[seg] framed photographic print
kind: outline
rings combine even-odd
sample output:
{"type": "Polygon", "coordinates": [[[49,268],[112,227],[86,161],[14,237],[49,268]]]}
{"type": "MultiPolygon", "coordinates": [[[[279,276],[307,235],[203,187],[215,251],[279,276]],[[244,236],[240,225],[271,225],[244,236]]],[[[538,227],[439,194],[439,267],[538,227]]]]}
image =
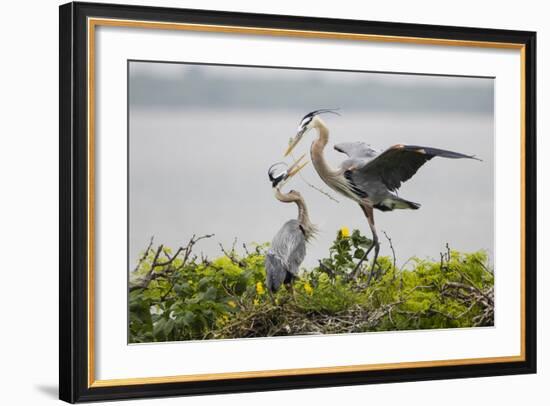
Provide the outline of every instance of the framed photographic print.
{"type": "Polygon", "coordinates": [[[331,386],[528,373],[536,372],[536,274],[535,33],[531,32],[69,2],[60,7],[60,396],[68,402],[331,386]]]}

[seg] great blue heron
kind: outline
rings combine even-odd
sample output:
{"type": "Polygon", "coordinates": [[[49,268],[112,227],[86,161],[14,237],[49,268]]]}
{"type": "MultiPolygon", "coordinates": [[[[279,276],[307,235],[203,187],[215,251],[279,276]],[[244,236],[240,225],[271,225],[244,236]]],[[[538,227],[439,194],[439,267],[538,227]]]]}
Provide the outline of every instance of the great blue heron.
{"type": "Polygon", "coordinates": [[[356,277],[360,266],[374,247],[374,256],[371,273],[375,267],[379,251],[379,242],[375,225],[373,208],[383,211],[391,211],[395,209],[418,209],[421,205],[401,198],[395,193],[402,183],[411,178],[424,163],[437,156],[448,158],[469,158],[478,159],[473,156],[435,148],[419,146],[398,144],[391,147],[382,152],[376,151],[363,142],[342,143],[334,146],[335,150],[347,154],[348,158],[336,169],[331,168],[324,158],[323,151],[328,142],[329,134],[328,128],[319,115],[325,113],[339,114],[332,109],[323,109],[311,112],[305,115],[300,122],[296,135],[291,141],[285,154],[286,157],[310,129],[318,129],[318,136],[311,145],[311,159],[315,169],[323,181],[331,188],[337,192],[357,202],[366,216],[372,233],[372,244],[352,271],[352,276],[356,277]]]}
{"type": "Polygon", "coordinates": [[[304,200],[300,193],[294,190],[285,193],[280,190],[289,179],[301,170],[308,162],[301,163],[304,155],[288,168],[277,173],[279,165],[275,164],[269,168],[268,173],[276,198],[280,201],[286,203],[295,203],[299,209],[297,219],[292,219],[286,222],[274,237],[265,258],[266,280],[266,286],[271,295],[278,290],[283,283],[290,288],[293,280],[298,276],[299,268],[306,255],[306,243],[315,235],[317,228],[310,221],[307,208],[304,200]]]}

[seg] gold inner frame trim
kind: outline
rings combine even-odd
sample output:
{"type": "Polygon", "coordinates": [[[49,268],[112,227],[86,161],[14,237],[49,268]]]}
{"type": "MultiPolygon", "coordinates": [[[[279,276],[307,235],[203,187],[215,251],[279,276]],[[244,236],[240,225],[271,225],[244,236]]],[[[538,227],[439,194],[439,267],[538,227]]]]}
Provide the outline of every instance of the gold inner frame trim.
{"type": "Polygon", "coordinates": [[[388,370],[402,368],[418,368],[513,362],[521,362],[526,360],[525,335],[525,171],[525,141],[526,134],[525,107],[525,45],[516,43],[460,40],[349,33],[265,28],[253,27],[159,22],[98,18],[89,18],[87,30],[88,58],[87,68],[88,92],[88,271],[87,275],[88,289],[88,388],[135,385],[252,378],[257,378],[367,371],[388,370]],[[425,361],[304,368],[198,374],[153,377],[95,380],[95,323],[94,310],[95,304],[94,251],[95,231],[94,227],[95,153],[95,32],[96,26],[124,27],[203,32],[230,33],[235,34],[347,40],[427,45],[490,48],[519,50],[521,70],[520,78],[521,86],[520,116],[521,160],[521,230],[520,309],[520,336],[521,346],[519,355],[507,356],[425,361]]]}

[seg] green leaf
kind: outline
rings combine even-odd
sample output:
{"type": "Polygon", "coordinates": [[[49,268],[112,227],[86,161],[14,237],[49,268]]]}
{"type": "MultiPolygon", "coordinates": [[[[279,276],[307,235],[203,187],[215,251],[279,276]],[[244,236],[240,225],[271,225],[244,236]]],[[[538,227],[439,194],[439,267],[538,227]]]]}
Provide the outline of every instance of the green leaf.
{"type": "Polygon", "coordinates": [[[198,283],[198,289],[201,290],[205,287],[209,285],[211,282],[211,278],[209,277],[204,277],[200,279],[198,283]]]}
{"type": "Polygon", "coordinates": [[[217,294],[217,290],[215,287],[211,286],[210,285],[204,294],[203,300],[209,300],[214,301],[216,298],[217,294]]]}
{"type": "Polygon", "coordinates": [[[164,328],[166,321],[164,318],[160,318],[154,325],[153,330],[153,335],[156,337],[161,337],[161,333],[165,332],[164,331],[164,328]]]}
{"type": "Polygon", "coordinates": [[[185,311],[181,317],[180,319],[184,325],[189,326],[195,321],[195,316],[193,312],[189,311],[185,311]]]}
{"type": "Polygon", "coordinates": [[[164,323],[163,330],[165,336],[169,336],[170,334],[173,330],[175,324],[173,319],[169,319],[164,323]]]}

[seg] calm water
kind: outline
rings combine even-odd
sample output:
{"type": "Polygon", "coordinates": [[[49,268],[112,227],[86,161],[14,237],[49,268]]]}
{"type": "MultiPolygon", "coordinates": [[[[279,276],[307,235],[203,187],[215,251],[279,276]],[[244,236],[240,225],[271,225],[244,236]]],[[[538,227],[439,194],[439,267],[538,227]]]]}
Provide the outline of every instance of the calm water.
{"type": "MultiPolygon", "coordinates": [[[[200,242],[195,249],[212,258],[221,255],[219,242],[228,247],[238,238],[238,247],[245,243],[270,241],[285,221],[296,216],[296,206],[275,201],[266,172],[270,164],[283,159],[282,155],[289,138],[293,135],[303,111],[274,112],[258,111],[159,111],[133,108],[130,116],[129,235],[130,268],[132,268],[153,234],[157,242],[175,248],[184,244],[194,234],[216,233],[214,238],[200,242]]],[[[493,150],[494,144],[492,115],[474,114],[371,114],[345,113],[342,117],[324,116],[331,131],[331,139],[326,151],[329,162],[336,166],[345,156],[331,149],[334,143],[361,140],[383,149],[396,143],[414,144],[438,147],[478,156],[484,161],[434,159],[421,168],[415,176],[401,187],[398,195],[423,205],[419,211],[375,212],[376,224],[382,238],[381,255],[390,255],[389,245],[383,236],[383,230],[392,238],[399,265],[412,256],[437,258],[447,242],[454,248],[462,251],[487,250],[492,257],[494,237],[493,150]]],[[[305,196],[312,221],[320,227],[321,233],[309,247],[304,265],[310,266],[326,255],[338,229],[343,226],[360,229],[368,236],[370,232],[366,220],[356,203],[334,194],[340,202],[336,203],[306,185],[299,177],[286,186],[298,190],[305,196]]],[[[328,191],[310,165],[302,171],[304,178],[328,191]]],[[[316,134],[310,131],[297,148],[296,157],[307,151],[316,134]]]]}

